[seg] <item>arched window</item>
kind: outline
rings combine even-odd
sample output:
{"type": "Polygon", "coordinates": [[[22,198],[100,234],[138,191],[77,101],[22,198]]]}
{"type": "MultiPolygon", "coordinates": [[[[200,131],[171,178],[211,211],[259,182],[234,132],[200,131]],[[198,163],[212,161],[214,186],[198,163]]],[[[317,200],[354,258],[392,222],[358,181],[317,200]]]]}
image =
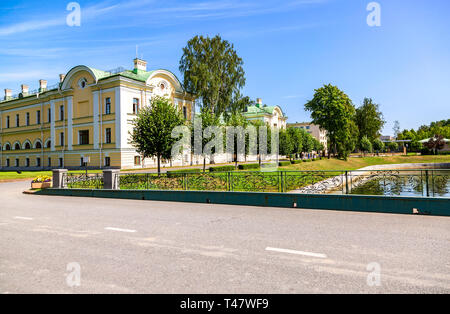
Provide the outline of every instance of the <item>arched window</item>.
{"type": "Polygon", "coordinates": [[[11,149],[11,148],[10,144],[6,144],[5,146],[5,150],[8,151],[12,150],[11,149]]]}
{"type": "Polygon", "coordinates": [[[20,150],[21,148],[20,149],[20,144],[18,143],[16,143],[14,149],[16,150],[20,150]]]}
{"type": "Polygon", "coordinates": [[[51,141],[50,139],[47,143],[47,148],[51,148],[51,141]]]}
{"type": "Polygon", "coordinates": [[[41,149],[42,147],[41,142],[37,142],[35,146],[36,149],[41,149]]]}
{"type": "Polygon", "coordinates": [[[25,144],[24,149],[28,150],[31,149],[31,146],[29,142],[28,142],[26,143],[25,144]]]}

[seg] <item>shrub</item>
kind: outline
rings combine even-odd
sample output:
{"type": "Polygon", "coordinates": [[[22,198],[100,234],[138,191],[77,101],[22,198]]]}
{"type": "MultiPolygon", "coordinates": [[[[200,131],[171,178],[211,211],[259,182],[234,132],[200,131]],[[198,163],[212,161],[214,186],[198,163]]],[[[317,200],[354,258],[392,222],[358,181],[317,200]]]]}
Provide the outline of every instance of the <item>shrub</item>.
{"type": "Polygon", "coordinates": [[[314,158],[313,157],[312,161],[316,161],[318,159],[314,158]]]}
{"type": "Polygon", "coordinates": [[[381,151],[385,148],[385,144],[379,139],[375,139],[373,142],[373,149],[378,152],[381,151]]]}
{"type": "Polygon", "coordinates": [[[292,163],[289,161],[281,161],[278,163],[280,167],[284,166],[288,166],[292,163]]]}
{"type": "Polygon", "coordinates": [[[299,164],[303,161],[301,160],[293,160],[292,159],[291,164],[299,164]]]}
{"type": "Polygon", "coordinates": [[[225,165],[227,166],[222,166],[210,167],[209,170],[211,172],[224,172],[233,171],[235,170],[235,166],[233,165],[225,165]]]}
{"type": "Polygon", "coordinates": [[[243,170],[255,169],[259,169],[259,164],[257,163],[253,164],[243,164],[238,166],[238,169],[243,170]]]}
{"type": "Polygon", "coordinates": [[[198,173],[202,172],[202,169],[185,169],[181,170],[177,170],[167,171],[167,177],[173,177],[181,175],[185,173],[198,173]]]}

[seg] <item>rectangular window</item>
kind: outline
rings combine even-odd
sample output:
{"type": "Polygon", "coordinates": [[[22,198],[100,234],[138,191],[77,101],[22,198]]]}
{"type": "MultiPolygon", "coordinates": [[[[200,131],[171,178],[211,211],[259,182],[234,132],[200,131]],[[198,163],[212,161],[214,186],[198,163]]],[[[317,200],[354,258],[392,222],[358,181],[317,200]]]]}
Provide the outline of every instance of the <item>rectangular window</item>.
{"type": "Polygon", "coordinates": [[[16,127],[19,127],[20,125],[20,118],[19,114],[16,114],[16,127]]]}
{"type": "Polygon", "coordinates": [[[59,158],[59,167],[63,167],[64,166],[63,163],[63,158],[59,158]]]}
{"type": "Polygon", "coordinates": [[[64,107],[62,104],[60,107],[60,120],[64,120],[64,107]]]}
{"type": "Polygon", "coordinates": [[[183,115],[184,119],[187,119],[187,110],[186,106],[183,106],[183,115]]]}
{"type": "Polygon", "coordinates": [[[7,116],[6,123],[6,128],[10,128],[10,118],[11,117],[7,116]]]}
{"type": "Polygon", "coordinates": [[[15,167],[19,167],[19,159],[16,158],[15,161],[15,167]]]}
{"type": "Polygon", "coordinates": [[[51,157],[48,157],[48,167],[51,167],[52,163],[51,161],[51,157]]]}
{"type": "Polygon", "coordinates": [[[79,145],[88,145],[89,143],[89,130],[82,130],[84,131],[79,131],[79,145]]]}
{"type": "Polygon", "coordinates": [[[6,159],[6,167],[10,167],[10,159],[8,159],[10,158],[6,159]]]}
{"type": "Polygon", "coordinates": [[[41,124],[41,113],[39,109],[36,114],[36,124],[41,124]]]}
{"type": "Polygon", "coordinates": [[[134,165],[136,166],[141,165],[141,157],[139,156],[135,156],[134,159],[134,165]]]}
{"type": "Polygon", "coordinates": [[[111,128],[106,128],[106,143],[109,144],[111,143],[111,128]]]}
{"type": "Polygon", "coordinates": [[[52,122],[51,121],[51,110],[49,107],[48,112],[48,123],[52,122]]]}
{"type": "Polygon", "coordinates": [[[26,114],[26,125],[29,126],[30,124],[30,114],[28,111],[26,114]]]}
{"type": "Polygon", "coordinates": [[[110,157],[105,157],[105,167],[110,167],[110,157]]]}
{"type": "Polygon", "coordinates": [[[109,97],[105,99],[105,114],[111,114],[111,100],[109,97]]]}
{"type": "Polygon", "coordinates": [[[38,156],[38,158],[36,158],[36,166],[39,167],[41,166],[41,160],[38,156]]]}
{"type": "Polygon", "coordinates": [[[64,142],[64,132],[61,132],[60,135],[60,146],[64,146],[65,145],[64,142]]]}
{"type": "Polygon", "coordinates": [[[80,159],[80,165],[81,167],[85,166],[85,164],[82,156],[80,159]]]}
{"type": "Polygon", "coordinates": [[[26,167],[30,167],[30,159],[28,158],[26,158],[26,167]]]}
{"type": "Polygon", "coordinates": [[[139,110],[139,99],[135,98],[133,100],[133,114],[138,114],[139,110]]]}

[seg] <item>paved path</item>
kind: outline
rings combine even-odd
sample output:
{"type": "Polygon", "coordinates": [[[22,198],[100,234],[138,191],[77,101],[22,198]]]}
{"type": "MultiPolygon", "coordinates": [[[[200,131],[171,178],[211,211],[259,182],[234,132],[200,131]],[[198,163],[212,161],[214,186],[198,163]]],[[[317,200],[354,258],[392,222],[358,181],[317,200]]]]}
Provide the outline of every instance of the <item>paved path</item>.
{"type": "Polygon", "coordinates": [[[0,293],[252,293],[367,293],[408,292],[417,293],[450,293],[450,218],[271,208],[129,200],[99,199],[25,195],[20,192],[28,186],[28,182],[0,183],[0,293]],[[74,269],[67,270],[67,264],[77,262],[81,268],[81,286],[69,287],[66,282],[67,276],[74,269]],[[374,261],[381,266],[381,286],[367,285],[368,265],[374,261]]]}

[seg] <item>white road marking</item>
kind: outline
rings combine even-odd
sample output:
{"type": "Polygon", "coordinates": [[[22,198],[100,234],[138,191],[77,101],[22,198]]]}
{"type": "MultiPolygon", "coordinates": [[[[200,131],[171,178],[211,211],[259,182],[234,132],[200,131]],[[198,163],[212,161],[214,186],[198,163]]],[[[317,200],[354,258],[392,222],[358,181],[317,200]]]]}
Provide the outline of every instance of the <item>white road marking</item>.
{"type": "Polygon", "coordinates": [[[16,219],[25,220],[33,220],[33,218],[27,217],[17,216],[13,217],[16,219]]]}
{"type": "Polygon", "coordinates": [[[286,249],[267,247],[266,249],[267,251],[271,251],[285,253],[300,255],[308,256],[312,257],[323,258],[327,258],[326,254],[307,252],[295,250],[286,249]]]}
{"type": "Polygon", "coordinates": [[[106,227],[105,230],[117,231],[121,232],[134,233],[138,231],[135,230],[126,229],[116,228],[110,227],[106,227]]]}

